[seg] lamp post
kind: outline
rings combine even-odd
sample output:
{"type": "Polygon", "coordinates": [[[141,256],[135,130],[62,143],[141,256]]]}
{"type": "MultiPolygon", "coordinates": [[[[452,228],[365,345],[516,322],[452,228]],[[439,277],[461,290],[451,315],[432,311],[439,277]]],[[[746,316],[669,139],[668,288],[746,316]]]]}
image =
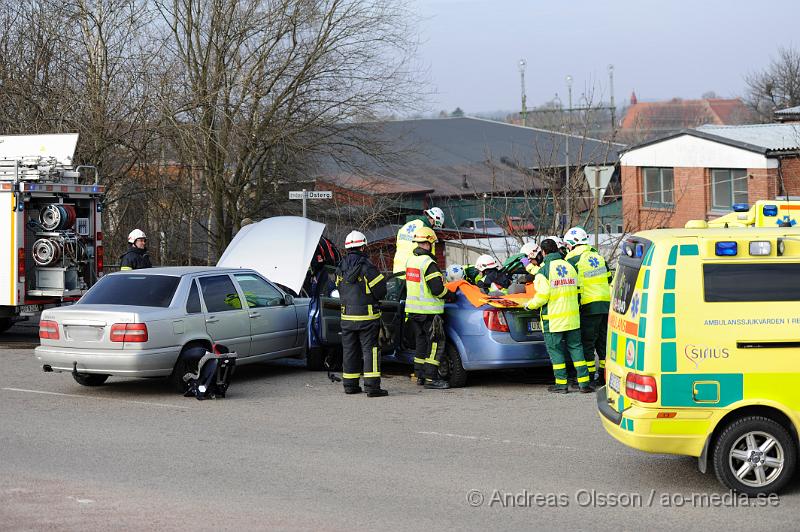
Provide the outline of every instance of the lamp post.
{"type": "Polygon", "coordinates": [[[526,59],[520,59],[518,64],[520,73],[521,91],[521,111],[522,125],[525,126],[527,125],[527,113],[526,98],[525,81],[526,59]]]}
{"type": "Polygon", "coordinates": [[[567,125],[567,133],[565,139],[565,167],[566,171],[565,188],[565,202],[566,226],[569,226],[571,222],[571,208],[569,195],[570,187],[570,165],[569,142],[571,131],[572,94],[572,83],[573,79],[571,75],[566,75],[566,81],[568,92],[567,125]]]}

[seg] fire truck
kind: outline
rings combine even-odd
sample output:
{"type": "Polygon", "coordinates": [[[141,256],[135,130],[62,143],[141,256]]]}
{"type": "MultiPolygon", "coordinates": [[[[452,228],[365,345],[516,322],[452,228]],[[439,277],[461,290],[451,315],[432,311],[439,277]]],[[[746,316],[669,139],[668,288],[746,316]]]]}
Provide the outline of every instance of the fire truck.
{"type": "Polygon", "coordinates": [[[36,314],[45,308],[76,301],[103,273],[103,256],[101,216],[103,205],[104,187],[98,185],[97,168],[90,166],[73,166],[73,158],[79,134],[48,134],[0,136],[0,332],[6,330],[18,319],[36,314]]]}

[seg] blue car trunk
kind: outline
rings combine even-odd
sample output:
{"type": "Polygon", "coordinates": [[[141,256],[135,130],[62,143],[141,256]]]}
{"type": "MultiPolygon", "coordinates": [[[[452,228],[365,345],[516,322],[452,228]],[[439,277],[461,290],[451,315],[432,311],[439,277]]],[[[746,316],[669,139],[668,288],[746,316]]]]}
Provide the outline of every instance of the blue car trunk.
{"type": "Polygon", "coordinates": [[[542,339],[542,335],[539,314],[539,310],[531,310],[515,309],[502,311],[509,328],[509,332],[513,340],[520,342],[533,341],[542,339]]]}

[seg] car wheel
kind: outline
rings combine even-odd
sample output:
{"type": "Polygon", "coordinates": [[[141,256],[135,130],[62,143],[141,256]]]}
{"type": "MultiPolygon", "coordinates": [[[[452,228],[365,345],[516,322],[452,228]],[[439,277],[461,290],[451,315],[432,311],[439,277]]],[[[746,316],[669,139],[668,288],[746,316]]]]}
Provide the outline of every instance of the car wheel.
{"type": "Polygon", "coordinates": [[[715,473],[719,481],[729,488],[750,496],[777,492],[791,479],[794,473],[797,451],[793,438],[783,426],[771,419],[759,416],[749,416],[733,422],[725,428],[716,443],[713,456],[715,473]]]}
{"type": "Polygon", "coordinates": [[[199,360],[203,356],[189,356],[189,351],[195,349],[203,349],[204,352],[210,348],[207,346],[196,344],[192,344],[184,347],[176,362],[172,372],[169,377],[170,384],[177,392],[182,394],[186,392],[188,388],[188,384],[183,379],[186,373],[196,373],[199,360]]]}
{"type": "Polygon", "coordinates": [[[13,324],[13,322],[11,318],[0,318],[0,333],[2,333],[10,329],[13,324]]]}
{"type": "Polygon", "coordinates": [[[78,373],[72,373],[74,380],[79,384],[83,386],[99,386],[104,384],[109,377],[109,375],[100,374],[78,373]]]}
{"type": "Polygon", "coordinates": [[[451,388],[457,388],[465,386],[467,379],[467,373],[463,366],[460,355],[454,345],[448,342],[446,346],[445,353],[443,359],[440,363],[439,372],[439,376],[443,379],[448,381],[451,388]]]}

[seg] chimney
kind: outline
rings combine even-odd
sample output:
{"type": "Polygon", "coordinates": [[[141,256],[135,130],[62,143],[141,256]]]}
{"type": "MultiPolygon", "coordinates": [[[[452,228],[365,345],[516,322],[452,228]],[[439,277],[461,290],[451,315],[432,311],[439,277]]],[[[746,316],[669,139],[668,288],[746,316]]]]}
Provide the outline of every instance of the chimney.
{"type": "Polygon", "coordinates": [[[463,174],[462,177],[463,177],[462,186],[464,189],[468,189],[469,188],[469,184],[467,180],[467,174],[463,174]]]}
{"type": "Polygon", "coordinates": [[[633,105],[637,104],[638,102],[635,92],[636,91],[632,91],[630,99],[630,104],[633,105]]]}

